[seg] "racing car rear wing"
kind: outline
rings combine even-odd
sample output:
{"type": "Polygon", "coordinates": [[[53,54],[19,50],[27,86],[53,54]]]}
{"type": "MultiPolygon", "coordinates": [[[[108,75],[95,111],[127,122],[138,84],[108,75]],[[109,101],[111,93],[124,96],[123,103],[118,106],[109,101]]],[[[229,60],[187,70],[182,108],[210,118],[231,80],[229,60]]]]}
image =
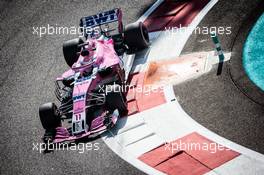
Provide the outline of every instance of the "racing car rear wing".
{"type": "Polygon", "coordinates": [[[118,22],[118,26],[119,32],[122,32],[122,14],[121,9],[117,8],[111,10],[99,13],[98,14],[85,17],[82,17],[80,20],[80,27],[81,27],[86,30],[89,29],[96,28],[94,27],[100,26],[106,24],[112,23],[117,21],[118,22]]]}

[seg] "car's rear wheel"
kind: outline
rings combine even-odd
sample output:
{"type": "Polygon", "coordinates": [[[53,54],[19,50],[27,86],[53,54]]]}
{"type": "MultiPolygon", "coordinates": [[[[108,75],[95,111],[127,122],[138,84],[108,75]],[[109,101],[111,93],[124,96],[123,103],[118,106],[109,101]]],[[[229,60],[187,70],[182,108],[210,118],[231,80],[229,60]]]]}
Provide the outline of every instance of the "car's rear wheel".
{"type": "Polygon", "coordinates": [[[126,45],[127,45],[129,49],[128,52],[133,53],[137,52],[138,51],[142,50],[148,47],[149,45],[149,38],[148,31],[145,25],[141,22],[137,23],[133,23],[129,24],[125,27],[124,37],[124,41],[126,45]]]}
{"type": "Polygon", "coordinates": [[[63,45],[63,52],[66,63],[71,67],[78,59],[79,55],[78,53],[82,49],[77,46],[81,44],[85,42],[80,38],[74,38],[76,39],[69,40],[64,42],[63,45]]]}
{"type": "Polygon", "coordinates": [[[116,85],[108,85],[106,88],[106,107],[111,111],[115,111],[113,110],[118,109],[119,113],[122,115],[127,113],[127,105],[125,96],[122,93],[122,89],[120,85],[114,84],[116,85]]]}
{"type": "Polygon", "coordinates": [[[49,102],[51,103],[46,103],[40,106],[39,109],[39,114],[42,125],[44,129],[48,130],[55,129],[57,127],[61,126],[61,120],[57,110],[57,106],[53,103],[49,102]]]}

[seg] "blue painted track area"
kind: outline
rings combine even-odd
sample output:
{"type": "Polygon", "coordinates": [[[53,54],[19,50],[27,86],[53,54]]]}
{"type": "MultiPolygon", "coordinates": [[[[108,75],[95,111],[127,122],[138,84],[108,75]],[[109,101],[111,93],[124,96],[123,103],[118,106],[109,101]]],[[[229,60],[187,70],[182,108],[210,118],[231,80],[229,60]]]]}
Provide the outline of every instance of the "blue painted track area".
{"type": "Polygon", "coordinates": [[[253,27],[248,36],[244,46],[243,53],[243,65],[248,76],[249,76],[250,80],[254,82],[260,89],[264,91],[264,12],[253,27]]]}

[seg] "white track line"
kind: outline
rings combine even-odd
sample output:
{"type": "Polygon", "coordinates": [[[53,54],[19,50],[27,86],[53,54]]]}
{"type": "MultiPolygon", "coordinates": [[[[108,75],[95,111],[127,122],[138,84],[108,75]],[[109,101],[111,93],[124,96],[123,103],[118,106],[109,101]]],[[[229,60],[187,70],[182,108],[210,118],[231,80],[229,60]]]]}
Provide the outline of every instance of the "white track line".
{"type": "Polygon", "coordinates": [[[219,0],[211,0],[196,16],[188,27],[183,27],[179,28],[179,30],[172,29],[160,32],[159,37],[153,42],[151,46],[151,50],[148,56],[148,61],[152,61],[157,59],[161,60],[162,59],[173,59],[179,56],[184,47],[185,44],[192,33],[204,17],[209,11],[218,1],[219,0]]]}
{"type": "Polygon", "coordinates": [[[139,22],[144,22],[151,13],[163,2],[165,1],[163,0],[157,0],[143,15],[136,21],[139,22]]]}

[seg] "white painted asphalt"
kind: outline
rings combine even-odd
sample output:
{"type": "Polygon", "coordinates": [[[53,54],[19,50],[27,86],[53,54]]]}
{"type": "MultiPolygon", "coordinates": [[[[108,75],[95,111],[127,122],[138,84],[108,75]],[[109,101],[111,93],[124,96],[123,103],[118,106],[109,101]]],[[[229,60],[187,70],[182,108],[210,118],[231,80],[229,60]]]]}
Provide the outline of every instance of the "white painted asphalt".
{"type": "Polygon", "coordinates": [[[161,33],[157,39],[152,43],[151,50],[148,56],[149,61],[157,59],[168,59],[175,58],[179,56],[185,44],[192,33],[200,22],[212,7],[216,4],[218,0],[211,0],[199,13],[193,20],[191,24],[187,27],[182,27],[178,29],[180,30],[172,30],[174,29],[167,30],[161,33]]]}
{"type": "MultiPolygon", "coordinates": [[[[210,131],[195,121],[182,109],[175,96],[172,86],[166,86],[164,90],[165,96],[167,103],[159,106],[125,118],[120,119],[116,128],[105,134],[102,137],[106,144],[119,156],[144,172],[148,174],[162,174],[162,173],[148,166],[137,159],[137,157],[166,142],[169,142],[182,137],[193,132],[197,132],[207,138],[217,143],[225,146],[242,154],[241,155],[211,171],[206,174],[258,174],[264,171],[264,155],[255,152],[222,137],[210,131]]],[[[173,33],[173,38],[164,32],[156,32],[151,34],[152,45],[149,52],[142,52],[136,56],[134,71],[138,72],[146,69],[147,62],[163,59],[175,58],[179,56],[185,44],[191,33],[210,9],[216,4],[217,0],[212,0],[197,16],[191,24],[188,30],[181,31],[181,33],[173,33]]],[[[204,65],[204,69],[203,73],[210,71],[213,65],[218,63],[218,57],[211,52],[209,52],[204,65]]],[[[148,12],[139,20],[144,21],[150,13],[148,12]]],[[[226,60],[230,59],[231,53],[226,53],[225,56],[226,60]]],[[[149,8],[153,11],[158,6],[156,2],[155,8],[149,8]]]]}

